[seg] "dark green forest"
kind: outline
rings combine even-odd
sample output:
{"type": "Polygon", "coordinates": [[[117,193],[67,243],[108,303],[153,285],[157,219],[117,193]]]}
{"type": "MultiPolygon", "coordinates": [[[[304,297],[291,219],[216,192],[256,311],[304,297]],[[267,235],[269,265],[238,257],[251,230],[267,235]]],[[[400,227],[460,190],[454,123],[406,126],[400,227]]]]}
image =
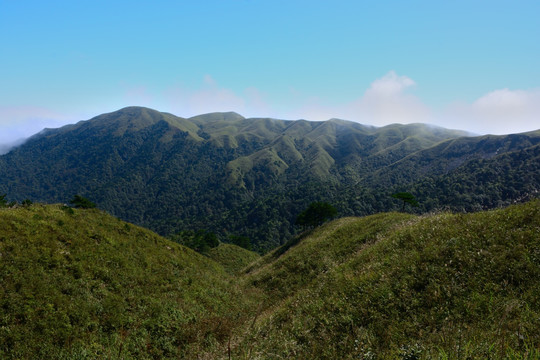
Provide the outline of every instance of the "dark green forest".
{"type": "Polygon", "coordinates": [[[313,202],[327,202],[336,208],[340,216],[362,216],[401,208],[401,202],[390,195],[399,192],[411,192],[420,206],[409,210],[417,213],[441,210],[469,211],[494,208],[536,197],[540,188],[540,132],[499,136],[468,136],[463,132],[418,124],[402,125],[396,124],[378,128],[335,119],[323,122],[293,121],[257,118],[247,119],[235,113],[213,113],[187,119],[145,108],[131,107],[57,129],[46,129],[0,158],[0,194],[6,194],[6,201],[21,202],[26,199],[36,202],[67,203],[76,195],[80,195],[114,216],[149,228],[163,235],[172,235],[184,231],[206,231],[215,233],[219,240],[227,242],[232,236],[248,237],[254,250],[263,252],[282,244],[302,229],[294,224],[297,216],[313,202]]]}

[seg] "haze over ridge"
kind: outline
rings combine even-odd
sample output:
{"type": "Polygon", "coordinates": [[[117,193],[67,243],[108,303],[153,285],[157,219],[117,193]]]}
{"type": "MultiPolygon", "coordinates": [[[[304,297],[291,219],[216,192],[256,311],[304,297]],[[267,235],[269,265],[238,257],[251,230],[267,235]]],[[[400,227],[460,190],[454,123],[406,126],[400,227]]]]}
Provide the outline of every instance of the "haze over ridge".
{"type": "Polygon", "coordinates": [[[234,111],[248,117],[320,120],[339,118],[377,126],[393,123],[422,122],[484,134],[507,134],[534,130],[539,127],[540,81],[540,48],[538,44],[540,3],[530,0],[516,2],[498,1],[487,6],[462,0],[440,4],[422,0],[412,2],[362,3],[346,0],[315,4],[300,0],[285,5],[266,0],[229,2],[218,1],[170,3],[161,1],[129,3],[122,0],[112,4],[102,0],[86,3],[53,0],[48,2],[2,2],[0,14],[0,44],[5,55],[0,58],[0,145],[32,135],[46,127],[55,127],[135,104],[186,117],[217,111],[234,111]]]}

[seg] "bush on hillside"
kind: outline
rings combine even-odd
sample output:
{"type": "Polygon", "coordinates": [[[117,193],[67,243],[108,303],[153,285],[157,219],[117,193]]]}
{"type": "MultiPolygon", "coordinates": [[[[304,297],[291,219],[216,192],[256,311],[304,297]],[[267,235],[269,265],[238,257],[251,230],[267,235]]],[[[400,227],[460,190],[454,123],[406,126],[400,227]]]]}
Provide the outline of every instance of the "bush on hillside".
{"type": "Polygon", "coordinates": [[[245,236],[231,235],[229,237],[230,242],[233,244],[248,250],[252,250],[251,242],[249,238],[245,236]]]}
{"type": "Polygon", "coordinates": [[[75,195],[73,199],[69,202],[72,204],[77,208],[87,209],[96,207],[96,204],[85,198],[79,195],[75,195]]]}
{"type": "Polygon", "coordinates": [[[189,247],[197,252],[205,254],[211,249],[216,247],[219,245],[219,241],[215,233],[203,229],[195,231],[191,230],[184,230],[179,232],[171,237],[171,240],[181,244],[185,246],[189,247]]]}
{"type": "Polygon", "coordinates": [[[322,225],[325,222],[333,218],[337,215],[337,209],[330,204],[326,202],[313,202],[303,211],[299,214],[296,220],[296,224],[306,227],[314,227],[322,225]]]}

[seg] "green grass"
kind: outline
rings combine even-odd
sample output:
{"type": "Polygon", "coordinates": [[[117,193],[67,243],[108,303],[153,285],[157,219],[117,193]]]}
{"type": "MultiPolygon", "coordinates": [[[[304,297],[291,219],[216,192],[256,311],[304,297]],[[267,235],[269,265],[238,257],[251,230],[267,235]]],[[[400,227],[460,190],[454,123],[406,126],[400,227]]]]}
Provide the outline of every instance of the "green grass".
{"type": "Polygon", "coordinates": [[[282,247],[275,250],[251,265],[246,271],[247,275],[246,281],[255,286],[263,289],[275,300],[282,299],[293,294],[310,283],[317,281],[318,277],[339,265],[380,237],[382,233],[395,224],[410,219],[413,215],[394,213],[380,214],[362,218],[343,218],[316,229],[304,238],[300,236],[282,247]]]}
{"type": "Polygon", "coordinates": [[[238,347],[238,356],[246,358],[306,358],[347,359],[358,358],[397,359],[431,358],[452,359],[539,359],[540,350],[540,201],[495,211],[464,215],[440,214],[413,218],[402,214],[384,214],[358,219],[341,219],[316,230],[277,257],[271,253],[250,268],[248,281],[266,292],[270,304],[238,347]]]}
{"type": "Polygon", "coordinates": [[[540,204],[539,200],[499,210],[467,214],[440,213],[421,216],[398,213],[383,213],[362,218],[342,218],[303,234],[263,257],[232,245],[223,244],[211,251],[208,258],[142,228],[125,223],[97,210],[78,210],[55,205],[38,205],[0,210],[0,358],[16,359],[55,358],[83,359],[178,358],[229,359],[255,359],[540,359],[540,204]]]}
{"type": "Polygon", "coordinates": [[[187,248],[164,239],[149,231],[123,222],[97,210],[76,210],[59,206],[34,205],[28,208],[0,209],[0,358],[32,359],[39,358],[191,358],[212,351],[221,351],[234,329],[244,322],[252,306],[221,266],[207,258],[187,248]]]}
{"type": "Polygon", "coordinates": [[[232,244],[221,243],[218,247],[212,248],[209,250],[208,257],[220,264],[225,268],[225,270],[231,274],[236,274],[260,257],[260,255],[254,252],[232,244]]]}

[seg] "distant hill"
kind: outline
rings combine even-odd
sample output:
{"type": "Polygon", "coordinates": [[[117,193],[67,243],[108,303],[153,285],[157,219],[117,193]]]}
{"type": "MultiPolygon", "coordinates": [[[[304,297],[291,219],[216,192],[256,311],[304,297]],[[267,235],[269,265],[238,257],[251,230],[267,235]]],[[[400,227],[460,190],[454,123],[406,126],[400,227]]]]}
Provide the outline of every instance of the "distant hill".
{"type": "Polygon", "coordinates": [[[223,243],[216,247],[209,250],[208,257],[220,264],[231,274],[235,274],[242,270],[260,257],[257,253],[251,251],[232,244],[223,244],[223,243]]]}
{"type": "Polygon", "coordinates": [[[465,132],[417,124],[404,125],[394,124],[379,128],[337,119],[319,122],[301,120],[291,121],[263,118],[245,118],[235,113],[211,113],[187,119],[141,107],[129,107],[61,128],[44,130],[7,154],[0,156],[0,194],[6,193],[9,200],[30,200],[50,203],[68,202],[76,193],[86,197],[108,212],[125,220],[148,227],[163,235],[186,229],[204,229],[216,232],[223,241],[231,235],[248,236],[256,250],[265,251],[282,243],[299,231],[294,226],[295,217],[313,201],[328,201],[337,206],[341,215],[365,215],[397,208],[398,204],[388,195],[397,191],[413,191],[425,212],[439,208],[471,209],[490,208],[534,197],[540,188],[539,161],[535,148],[540,142],[540,132],[503,136],[465,137],[465,132]],[[508,170],[489,177],[479,175],[486,169],[501,166],[508,170]],[[467,176],[469,180],[461,184],[461,176],[467,176]]]}
{"type": "Polygon", "coordinates": [[[540,359],[540,200],[493,211],[464,214],[441,213],[421,216],[399,213],[383,213],[361,218],[341,218],[305,233],[262,257],[232,245],[221,245],[209,254],[223,265],[140,227],[121,221],[97,209],[81,210],[59,205],[35,205],[0,209],[0,358],[43,359],[74,358],[158,358],[249,359],[253,358],[380,359],[540,359]]]}

